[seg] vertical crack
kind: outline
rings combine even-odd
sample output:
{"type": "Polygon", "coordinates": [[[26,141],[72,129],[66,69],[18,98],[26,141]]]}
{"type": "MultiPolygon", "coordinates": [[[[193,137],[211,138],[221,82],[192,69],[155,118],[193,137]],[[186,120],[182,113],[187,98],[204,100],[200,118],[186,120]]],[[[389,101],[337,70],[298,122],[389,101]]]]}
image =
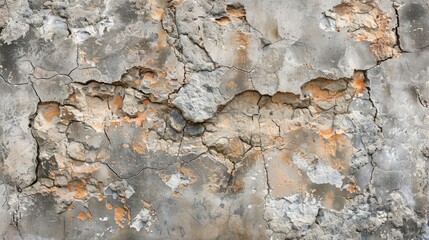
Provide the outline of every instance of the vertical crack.
{"type": "MultiPolygon", "coordinates": [[[[371,106],[375,109],[375,113],[373,117],[373,121],[375,125],[379,128],[380,132],[383,133],[383,127],[378,123],[378,119],[379,111],[375,104],[375,103],[372,98],[371,89],[368,85],[366,88],[368,92],[368,100],[371,104],[371,106]]],[[[364,73],[365,81],[369,83],[370,81],[367,76],[367,72],[365,71],[364,73]]]]}
{"type": "Polygon", "coordinates": [[[396,36],[396,45],[399,49],[401,52],[405,52],[402,48],[400,42],[400,38],[399,31],[400,23],[398,7],[399,7],[398,3],[394,2],[393,1],[392,6],[395,12],[396,20],[396,25],[394,29],[394,32],[396,36]]]}
{"type": "MultiPolygon", "coordinates": [[[[379,116],[379,111],[375,104],[375,103],[372,98],[371,89],[367,84],[368,97],[368,101],[372,104],[371,105],[375,110],[374,116],[373,117],[373,121],[374,123],[377,127],[382,135],[384,135],[383,132],[383,128],[379,122],[378,118],[379,116]]],[[[373,178],[375,170],[378,164],[374,163],[374,156],[373,156],[375,152],[371,152],[373,153],[368,153],[368,155],[370,159],[370,163],[372,167],[372,169],[370,175],[370,180],[369,184],[372,185],[373,178]]],[[[367,76],[367,71],[365,71],[364,74],[365,81],[369,83],[370,81],[368,77],[367,76]]]]}
{"type": "Polygon", "coordinates": [[[268,161],[265,155],[264,154],[264,148],[262,143],[262,139],[261,132],[262,131],[261,124],[261,112],[260,112],[262,107],[260,103],[263,97],[262,95],[261,95],[257,103],[258,109],[258,122],[259,132],[258,130],[261,153],[263,161],[265,177],[266,179],[266,193],[264,197],[264,205],[263,218],[266,223],[267,223],[267,227],[270,229],[268,221],[265,216],[265,214],[267,210],[267,200],[271,192],[271,186],[269,180],[268,165],[268,161]]]}

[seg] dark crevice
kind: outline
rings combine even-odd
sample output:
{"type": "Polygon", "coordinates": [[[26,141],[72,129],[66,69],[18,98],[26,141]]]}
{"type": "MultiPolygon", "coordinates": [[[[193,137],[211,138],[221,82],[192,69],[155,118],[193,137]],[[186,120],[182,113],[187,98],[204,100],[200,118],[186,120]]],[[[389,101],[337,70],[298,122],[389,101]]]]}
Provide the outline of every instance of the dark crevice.
{"type": "Polygon", "coordinates": [[[394,9],[396,17],[396,25],[394,29],[394,32],[396,36],[396,45],[402,53],[403,52],[407,52],[403,50],[400,43],[400,33],[399,35],[400,20],[398,8],[399,7],[397,3],[395,2],[392,3],[392,8],[394,9]]]}

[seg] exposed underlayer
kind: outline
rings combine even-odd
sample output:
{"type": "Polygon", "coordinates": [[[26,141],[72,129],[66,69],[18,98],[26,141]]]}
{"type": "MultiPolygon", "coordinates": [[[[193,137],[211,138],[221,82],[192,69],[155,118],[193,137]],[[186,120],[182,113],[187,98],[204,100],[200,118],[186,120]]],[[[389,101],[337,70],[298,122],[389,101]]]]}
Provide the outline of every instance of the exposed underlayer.
{"type": "Polygon", "coordinates": [[[429,129],[428,112],[429,6],[424,0],[350,0],[276,1],[244,0],[232,1],[202,0],[86,0],[82,1],[0,0],[0,236],[4,239],[429,239],[428,215],[429,129]]]}

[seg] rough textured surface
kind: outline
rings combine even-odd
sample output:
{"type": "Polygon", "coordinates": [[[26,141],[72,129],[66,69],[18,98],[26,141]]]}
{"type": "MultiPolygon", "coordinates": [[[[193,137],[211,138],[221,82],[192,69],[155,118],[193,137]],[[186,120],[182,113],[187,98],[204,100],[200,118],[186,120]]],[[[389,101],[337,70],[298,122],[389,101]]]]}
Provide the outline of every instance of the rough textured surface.
{"type": "Polygon", "coordinates": [[[0,0],[0,237],[6,239],[429,239],[428,211],[429,131],[428,118],[429,4],[422,0],[316,0],[312,1],[208,0],[68,0],[0,0]]]}

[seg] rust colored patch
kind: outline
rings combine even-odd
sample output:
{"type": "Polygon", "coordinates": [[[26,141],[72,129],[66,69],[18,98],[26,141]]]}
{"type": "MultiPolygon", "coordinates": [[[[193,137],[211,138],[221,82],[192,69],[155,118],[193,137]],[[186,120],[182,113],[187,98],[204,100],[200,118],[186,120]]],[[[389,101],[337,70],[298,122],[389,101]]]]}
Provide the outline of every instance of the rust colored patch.
{"type": "Polygon", "coordinates": [[[152,204],[149,202],[144,200],[143,203],[146,208],[152,208],[152,204]]]}
{"type": "Polygon", "coordinates": [[[286,164],[280,159],[275,159],[274,162],[269,165],[268,170],[268,176],[270,183],[271,188],[272,186],[272,192],[273,196],[280,197],[286,196],[294,193],[298,193],[303,192],[307,185],[303,180],[303,178],[300,172],[294,165],[286,164]]]}
{"type": "Polygon", "coordinates": [[[330,201],[333,201],[335,197],[334,193],[331,191],[329,191],[326,195],[326,199],[330,201]]]}
{"type": "Polygon", "coordinates": [[[67,211],[72,211],[70,210],[74,209],[74,205],[72,204],[71,204],[67,207],[67,211]]]}
{"type": "Polygon", "coordinates": [[[217,18],[216,21],[219,25],[223,26],[228,25],[231,21],[229,17],[220,17],[222,18],[217,18]]]}
{"type": "Polygon", "coordinates": [[[245,17],[246,15],[245,7],[240,4],[230,4],[232,5],[227,5],[226,11],[229,16],[237,18],[245,17]]]}
{"type": "MultiPolygon", "coordinates": [[[[250,41],[249,36],[246,34],[242,32],[237,32],[236,38],[235,40],[237,45],[235,60],[234,58],[235,65],[241,68],[245,68],[248,67],[249,62],[248,53],[247,47],[250,41]]],[[[239,82],[240,78],[237,74],[235,82],[239,82]]],[[[233,85],[229,85],[230,87],[233,85]]]]}
{"type": "Polygon", "coordinates": [[[226,88],[230,90],[235,88],[237,87],[237,83],[233,80],[228,80],[226,84],[226,88]]]}
{"type": "Polygon", "coordinates": [[[145,105],[147,105],[151,103],[150,100],[146,99],[144,99],[142,103],[145,105]]]}
{"type": "Polygon", "coordinates": [[[164,15],[164,9],[156,7],[152,7],[150,11],[150,14],[152,18],[153,19],[157,21],[161,21],[164,15]]]}
{"type": "Polygon", "coordinates": [[[132,118],[131,118],[128,116],[126,116],[120,120],[114,120],[109,122],[114,125],[119,125],[122,123],[126,123],[130,124],[135,123],[136,126],[142,126],[145,121],[147,116],[145,112],[139,112],[136,117],[132,118]]]}
{"type": "Polygon", "coordinates": [[[165,31],[161,28],[160,27],[157,31],[158,38],[157,43],[157,44],[158,49],[162,49],[166,47],[167,47],[167,35],[165,31]]]}
{"type": "Polygon", "coordinates": [[[142,113],[138,113],[136,118],[131,119],[130,122],[134,122],[137,126],[143,126],[141,125],[145,122],[146,118],[146,113],[144,112],[142,113]]]}
{"type": "Polygon", "coordinates": [[[325,129],[319,130],[320,135],[325,138],[327,138],[331,137],[333,133],[333,129],[331,128],[327,129],[325,129]]]}
{"type": "Polygon", "coordinates": [[[281,158],[281,159],[285,164],[290,165],[291,163],[290,159],[288,155],[284,153],[282,153],[281,158]]]}
{"type": "Polygon", "coordinates": [[[330,191],[326,193],[324,199],[324,206],[330,209],[332,209],[334,205],[335,195],[333,191],[330,191]]]}
{"type": "Polygon", "coordinates": [[[107,209],[113,209],[113,205],[109,202],[108,203],[107,201],[105,205],[107,209]]]}
{"type": "Polygon", "coordinates": [[[117,114],[121,113],[121,110],[123,106],[123,100],[121,96],[116,95],[110,103],[110,111],[111,109],[112,113],[116,113],[117,114]]]}
{"type": "Polygon", "coordinates": [[[102,194],[98,194],[97,197],[98,201],[101,201],[106,197],[102,194]]]}
{"type": "Polygon", "coordinates": [[[53,120],[60,117],[60,109],[58,104],[54,103],[50,103],[48,104],[40,105],[40,107],[39,111],[41,114],[44,120],[48,123],[53,123],[53,120]]]}
{"type": "Polygon", "coordinates": [[[142,81],[140,80],[142,79],[134,79],[134,83],[137,85],[140,85],[142,81]]]}
{"type": "Polygon", "coordinates": [[[194,173],[188,168],[182,166],[181,168],[180,166],[180,172],[184,175],[190,179],[189,184],[192,184],[196,182],[197,180],[197,179],[194,173]]]}
{"type": "Polygon", "coordinates": [[[122,228],[126,227],[125,226],[125,223],[130,222],[131,218],[131,214],[130,210],[127,205],[124,205],[124,207],[118,207],[114,209],[114,219],[118,226],[119,226],[122,228]]]}
{"type": "Polygon", "coordinates": [[[234,180],[234,183],[232,187],[232,191],[235,193],[236,192],[238,192],[244,189],[244,182],[240,180],[236,180],[235,182],[234,180]]]}
{"type": "Polygon", "coordinates": [[[329,205],[328,195],[325,194],[329,191],[333,191],[333,194],[337,194],[334,201],[330,201],[333,207],[339,207],[338,203],[339,199],[334,186],[321,186],[313,183],[304,170],[302,170],[293,162],[298,161],[302,161],[308,164],[315,164],[318,160],[343,174],[349,169],[349,160],[352,154],[352,144],[350,139],[344,134],[334,134],[334,129],[324,129],[318,131],[314,129],[304,128],[300,128],[292,131],[284,137],[280,145],[284,147],[275,155],[267,168],[271,188],[271,194],[277,197],[281,197],[296,193],[301,193],[310,192],[314,189],[318,190],[313,192],[321,197],[329,205]],[[321,135],[326,133],[326,138],[321,135]],[[299,156],[299,160],[294,158],[299,156]]]}
{"type": "Polygon", "coordinates": [[[241,46],[247,46],[249,43],[249,38],[246,34],[242,32],[238,32],[237,39],[237,43],[241,46]]]}
{"type": "Polygon", "coordinates": [[[364,91],[366,87],[365,80],[364,81],[364,76],[363,72],[359,71],[358,71],[354,74],[352,83],[354,88],[355,88],[357,93],[360,94],[362,94],[364,91]]]}
{"type": "Polygon", "coordinates": [[[84,211],[80,211],[82,212],[79,212],[77,217],[82,221],[85,221],[87,216],[84,211]]]}
{"type": "Polygon", "coordinates": [[[342,134],[334,134],[326,140],[325,141],[323,146],[323,150],[326,156],[330,156],[329,160],[328,162],[331,167],[342,172],[342,171],[346,170],[349,166],[349,159],[348,159],[351,155],[351,145],[350,140],[346,135],[342,134]],[[347,157],[344,159],[338,159],[338,152],[339,150],[346,151],[344,157],[347,157]]]}
{"type": "MultiPolygon", "coordinates": [[[[330,91],[326,89],[323,88],[321,84],[322,83],[317,80],[305,84],[302,88],[302,91],[311,95],[314,100],[319,101],[324,101],[334,99],[340,96],[338,92],[330,91]]],[[[323,79],[320,80],[323,82],[323,79]]]]}
{"type": "Polygon", "coordinates": [[[89,220],[93,220],[92,213],[89,212],[89,210],[86,214],[86,215],[88,219],[89,220]]]}
{"type": "Polygon", "coordinates": [[[171,175],[165,175],[162,177],[162,181],[166,182],[170,180],[171,179],[171,175]]]}
{"type": "Polygon", "coordinates": [[[360,41],[369,39],[368,38],[368,37],[364,35],[359,35],[355,37],[355,40],[360,41]]]}
{"type": "Polygon", "coordinates": [[[143,154],[145,149],[146,149],[146,145],[144,143],[140,142],[133,142],[132,145],[132,147],[137,153],[142,154],[143,154]]]}
{"type": "Polygon", "coordinates": [[[395,47],[397,43],[395,34],[390,26],[391,18],[387,13],[382,11],[378,5],[374,2],[369,1],[349,0],[343,0],[342,3],[334,7],[332,11],[327,13],[330,17],[336,18],[336,28],[346,28],[350,35],[357,41],[367,41],[371,43],[369,47],[378,60],[382,60],[394,56],[399,55],[399,51],[395,47]]]}
{"type": "Polygon", "coordinates": [[[71,183],[69,183],[68,188],[70,192],[74,192],[74,197],[77,199],[82,199],[86,197],[87,195],[86,187],[86,183],[81,181],[75,181],[71,183]]]}
{"type": "Polygon", "coordinates": [[[355,182],[349,182],[347,189],[347,190],[349,193],[353,193],[357,191],[357,186],[355,182]]]}
{"type": "Polygon", "coordinates": [[[74,209],[74,205],[72,204],[71,204],[67,206],[67,211],[70,211],[74,209]]]}
{"type": "Polygon", "coordinates": [[[172,193],[173,197],[177,198],[181,196],[181,193],[177,191],[175,191],[172,193]]]}

